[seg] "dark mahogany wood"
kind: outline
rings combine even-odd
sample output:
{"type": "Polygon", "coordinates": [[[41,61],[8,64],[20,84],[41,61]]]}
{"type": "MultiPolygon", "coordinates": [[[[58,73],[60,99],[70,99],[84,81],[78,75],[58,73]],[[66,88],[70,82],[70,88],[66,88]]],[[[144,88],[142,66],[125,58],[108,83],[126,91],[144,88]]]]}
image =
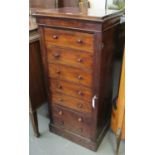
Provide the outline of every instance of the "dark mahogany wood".
{"type": "MultiPolygon", "coordinates": [[[[32,110],[30,106],[30,110],[29,112],[31,120],[34,133],[35,136],[38,137],[40,136],[38,124],[37,111],[36,110],[32,111],[31,110],[32,110]]],[[[31,102],[30,105],[31,107],[31,102]]]]}
{"type": "Polygon", "coordinates": [[[120,19],[123,13],[122,11],[101,11],[97,10],[95,11],[90,9],[85,12],[80,12],[80,8],[62,8],[58,9],[38,9],[34,14],[37,20],[41,37],[42,58],[44,66],[44,71],[46,82],[46,87],[49,99],[50,115],[50,131],[51,131],[92,150],[96,150],[110,125],[110,121],[112,102],[112,93],[113,69],[114,55],[118,47],[117,45],[119,37],[118,30],[120,19]]]}
{"type": "Polygon", "coordinates": [[[66,109],[61,106],[62,107],[56,106],[52,106],[53,116],[52,114],[53,120],[54,125],[59,126],[66,129],[67,130],[69,130],[71,132],[76,133],[87,138],[89,137],[90,139],[91,135],[91,129],[90,127],[91,123],[91,119],[90,115],[82,115],[76,112],[70,111],[66,109]]]}
{"type": "Polygon", "coordinates": [[[94,36],[91,34],[80,32],[73,31],[69,30],[70,31],[64,30],[60,30],[48,28],[46,28],[44,29],[45,35],[46,44],[47,43],[51,42],[49,43],[52,45],[56,45],[62,47],[69,47],[75,49],[83,50],[93,53],[93,49],[94,47],[93,43],[94,39],[94,36]]]}
{"type": "Polygon", "coordinates": [[[80,50],[67,49],[55,47],[49,43],[47,43],[48,52],[47,54],[47,58],[49,63],[56,63],[60,64],[67,65],[67,64],[74,67],[81,68],[91,69],[93,66],[93,54],[89,52],[86,52],[81,50],[79,51],[80,50]]]}
{"type": "Polygon", "coordinates": [[[41,53],[40,49],[39,36],[36,30],[36,29],[30,31],[30,35],[29,52],[29,88],[30,106],[30,115],[34,131],[35,136],[39,137],[40,134],[39,133],[37,115],[37,108],[38,108],[44,103],[47,101],[46,97],[44,80],[43,79],[43,70],[41,58],[41,53]]]}
{"type": "Polygon", "coordinates": [[[65,65],[53,64],[49,64],[49,77],[62,80],[70,81],[81,85],[86,86],[91,88],[92,86],[92,71],[84,70],[79,69],[74,67],[69,67],[65,65]]]}
{"type": "Polygon", "coordinates": [[[88,114],[89,115],[90,115],[92,110],[91,105],[91,103],[87,101],[84,101],[74,97],[68,95],[64,95],[64,94],[53,91],[52,94],[52,100],[53,102],[51,103],[56,104],[58,104],[66,107],[77,111],[80,112],[84,112],[88,114]]]}
{"type": "MultiPolygon", "coordinates": [[[[81,10],[80,8],[64,7],[65,8],[48,9],[43,9],[39,8],[35,10],[34,9],[33,15],[39,17],[52,17],[54,20],[55,18],[62,19],[69,19],[67,20],[73,19],[74,21],[79,20],[84,20],[86,22],[91,21],[92,23],[97,22],[101,23],[102,22],[108,21],[108,23],[106,23],[106,26],[109,26],[115,23],[115,24],[117,23],[116,19],[118,20],[119,16],[121,16],[123,12],[122,11],[114,10],[99,10],[89,9],[85,12],[81,12],[81,10]]],[[[56,24],[52,23],[50,23],[54,25],[56,24]]],[[[104,26],[103,24],[102,26],[104,26]]]]}
{"type": "Polygon", "coordinates": [[[70,82],[62,81],[64,80],[59,80],[51,79],[51,85],[50,83],[51,88],[51,92],[62,93],[66,95],[71,95],[69,96],[75,97],[79,99],[91,102],[92,96],[92,90],[89,88],[85,87],[81,85],[70,82]]]}

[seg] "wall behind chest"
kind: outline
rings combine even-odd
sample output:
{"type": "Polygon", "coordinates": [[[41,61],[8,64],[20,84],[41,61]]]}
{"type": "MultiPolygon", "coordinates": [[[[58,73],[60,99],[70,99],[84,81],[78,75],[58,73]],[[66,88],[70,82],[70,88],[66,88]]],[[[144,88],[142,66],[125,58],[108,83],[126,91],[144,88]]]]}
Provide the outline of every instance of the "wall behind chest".
{"type": "Polygon", "coordinates": [[[104,9],[105,7],[105,1],[107,0],[89,0],[90,4],[91,9],[92,8],[99,9],[104,9]]]}
{"type": "Polygon", "coordinates": [[[34,0],[30,0],[30,7],[33,8],[54,8],[56,5],[56,1],[58,2],[58,7],[77,7],[79,4],[79,0],[34,0]]]}

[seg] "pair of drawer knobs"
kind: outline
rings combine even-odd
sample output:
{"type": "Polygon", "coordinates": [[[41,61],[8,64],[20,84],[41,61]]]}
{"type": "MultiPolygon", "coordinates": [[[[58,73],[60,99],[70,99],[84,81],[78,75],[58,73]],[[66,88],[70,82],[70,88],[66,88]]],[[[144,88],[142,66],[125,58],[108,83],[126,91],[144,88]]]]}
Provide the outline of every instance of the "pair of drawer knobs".
{"type": "MultiPolygon", "coordinates": [[[[78,91],[77,93],[82,96],[83,94],[83,92],[82,91],[78,91]]],[[[63,88],[60,84],[58,87],[58,89],[62,89],[63,88]]]]}
{"type": "MultiPolygon", "coordinates": [[[[61,55],[58,53],[54,53],[54,55],[53,56],[58,59],[58,57],[59,59],[61,55]]],[[[78,58],[77,61],[78,62],[82,63],[83,61],[83,59],[82,58],[78,58]]]]}
{"type": "MultiPolygon", "coordinates": [[[[84,120],[80,117],[76,120],[78,120],[78,122],[82,122],[84,120]]],[[[57,113],[62,116],[63,114],[62,110],[61,110],[57,113]]]]}
{"type": "MultiPolygon", "coordinates": [[[[79,75],[76,77],[80,80],[82,80],[84,78],[80,75],[79,75]]],[[[56,71],[57,74],[61,74],[61,71],[59,70],[56,71]]]]}
{"type": "MultiPolygon", "coordinates": [[[[83,42],[83,40],[79,39],[78,38],[77,43],[82,44],[83,42]]],[[[58,35],[53,35],[53,39],[58,39],[59,38],[58,35]]]]}

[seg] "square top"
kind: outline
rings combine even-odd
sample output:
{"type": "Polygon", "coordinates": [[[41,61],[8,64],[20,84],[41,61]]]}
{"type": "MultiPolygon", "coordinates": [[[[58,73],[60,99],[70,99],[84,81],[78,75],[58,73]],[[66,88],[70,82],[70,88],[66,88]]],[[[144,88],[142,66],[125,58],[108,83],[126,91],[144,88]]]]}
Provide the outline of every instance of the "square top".
{"type": "Polygon", "coordinates": [[[46,9],[36,9],[32,8],[32,15],[37,16],[52,17],[65,18],[72,19],[87,20],[94,21],[103,22],[104,19],[117,16],[120,14],[121,16],[123,12],[122,10],[113,10],[97,9],[90,9],[81,10],[80,8],[70,7],[65,7],[63,8],[46,9]]]}

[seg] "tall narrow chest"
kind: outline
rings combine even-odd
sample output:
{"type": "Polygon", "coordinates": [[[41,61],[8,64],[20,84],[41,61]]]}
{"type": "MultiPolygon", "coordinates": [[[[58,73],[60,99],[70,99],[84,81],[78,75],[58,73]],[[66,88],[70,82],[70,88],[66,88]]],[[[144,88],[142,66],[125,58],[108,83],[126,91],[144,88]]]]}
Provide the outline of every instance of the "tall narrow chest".
{"type": "Polygon", "coordinates": [[[61,8],[59,9],[38,9],[34,14],[36,17],[41,37],[42,60],[44,67],[44,72],[49,102],[50,120],[50,131],[55,133],[92,150],[96,150],[107,130],[109,126],[111,113],[112,99],[112,79],[113,57],[116,47],[116,43],[118,32],[118,28],[122,11],[111,11],[101,10],[103,11],[89,9],[82,13],[79,8],[61,8]]]}

